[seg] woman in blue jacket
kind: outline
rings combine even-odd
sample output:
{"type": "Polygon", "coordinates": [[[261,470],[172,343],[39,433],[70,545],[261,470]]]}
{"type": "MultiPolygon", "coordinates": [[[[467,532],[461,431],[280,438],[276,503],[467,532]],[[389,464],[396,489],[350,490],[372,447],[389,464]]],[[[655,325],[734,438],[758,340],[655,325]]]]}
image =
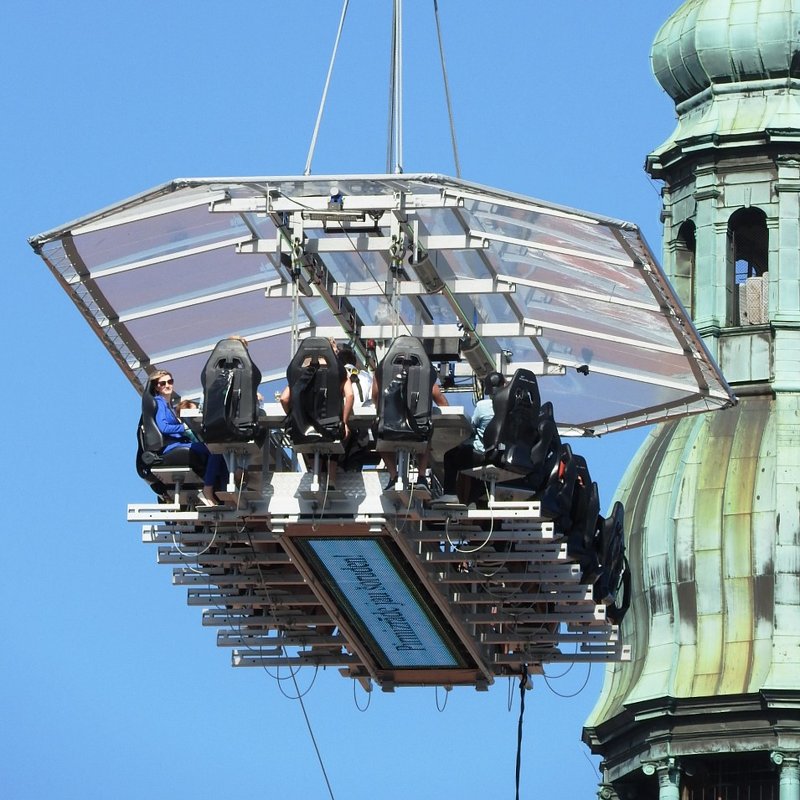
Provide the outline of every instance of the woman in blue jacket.
{"type": "Polygon", "coordinates": [[[214,506],[220,503],[215,494],[215,489],[222,488],[226,483],[228,471],[224,456],[211,453],[206,445],[198,440],[192,431],[176,415],[172,407],[174,388],[173,376],[168,372],[162,370],[155,373],[150,379],[150,391],[156,399],[156,407],[155,422],[163,437],[165,444],[162,452],[166,453],[177,448],[189,448],[202,466],[204,485],[202,491],[198,493],[198,499],[204,506],[214,506]]]}

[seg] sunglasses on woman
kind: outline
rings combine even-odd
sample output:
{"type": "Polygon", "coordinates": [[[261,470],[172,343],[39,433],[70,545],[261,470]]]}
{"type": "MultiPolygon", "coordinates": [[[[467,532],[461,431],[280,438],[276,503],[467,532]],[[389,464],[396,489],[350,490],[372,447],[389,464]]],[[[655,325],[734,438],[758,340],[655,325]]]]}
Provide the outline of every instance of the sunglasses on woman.
{"type": "Polygon", "coordinates": [[[170,386],[174,384],[174,380],[173,379],[170,379],[166,380],[161,380],[157,382],[157,386],[158,388],[162,388],[165,386],[170,385],[170,386]]]}

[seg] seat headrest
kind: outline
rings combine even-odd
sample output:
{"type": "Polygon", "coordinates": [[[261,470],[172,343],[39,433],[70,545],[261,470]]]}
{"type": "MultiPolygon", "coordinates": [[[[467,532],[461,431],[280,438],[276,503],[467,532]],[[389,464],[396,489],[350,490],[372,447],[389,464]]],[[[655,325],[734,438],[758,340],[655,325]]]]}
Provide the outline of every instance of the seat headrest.
{"type": "Polygon", "coordinates": [[[505,385],[505,378],[500,372],[492,371],[483,380],[484,393],[487,397],[493,395],[497,389],[505,385]]]}

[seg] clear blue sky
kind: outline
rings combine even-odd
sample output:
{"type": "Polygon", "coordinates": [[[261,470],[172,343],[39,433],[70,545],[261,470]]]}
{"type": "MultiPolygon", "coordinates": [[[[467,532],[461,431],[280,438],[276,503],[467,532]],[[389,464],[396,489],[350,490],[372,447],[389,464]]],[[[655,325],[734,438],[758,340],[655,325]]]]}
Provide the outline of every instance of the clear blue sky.
{"type": "MultiPolygon", "coordinates": [[[[0,796],[13,800],[252,797],[323,798],[328,796],[299,705],[283,696],[278,682],[261,670],[234,670],[186,596],[125,517],[126,503],[151,497],[133,469],[137,396],[25,239],[175,177],[302,174],[341,7],[339,0],[271,0],[99,2],[95,0],[6,0],[0,33],[0,134],[4,177],[0,247],[7,291],[3,301],[4,514],[0,675],[0,796]]],[[[641,168],[646,154],[668,137],[674,125],[674,108],[650,74],[649,47],[659,26],[680,3],[673,0],[439,0],[464,179],[636,222],[660,254],[659,196],[641,168]]],[[[351,681],[320,671],[305,701],[337,800],[490,796],[513,797],[518,693],[501,680],[487,694],[457,688],[440,714],[433,688],[374,694],[365,714],[356,709],[351,681]]],[[[314,163],[314,173],[384,172],[391,0],[352,0],[314,163]]],[[[594,798],[597,776],[579,731],[602,686],[602,667],[578,666],[548,684],[539,677],[527,697],[521,797],[594,798]]],[[[430,0],[405,0],[405,171],[454,173],[430,0]]],[[[607,508],[623,468],[643,435],[612,435],[585,452],[607,508]]],[[[314,673],[304,669],[298,683],[307,689],[314,673]]]]}

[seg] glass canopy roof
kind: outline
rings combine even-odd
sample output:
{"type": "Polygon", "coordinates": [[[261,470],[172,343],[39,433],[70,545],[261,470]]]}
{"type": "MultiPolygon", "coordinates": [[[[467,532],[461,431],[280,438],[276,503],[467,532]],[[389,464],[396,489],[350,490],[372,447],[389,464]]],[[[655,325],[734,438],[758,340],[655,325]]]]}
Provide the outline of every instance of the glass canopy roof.
{"type": "Polygon", "coordinates": [[[185,179],[174,181],[30,240],[134,385],[141,391],[153,366],[170,370],[183,396],[200,395],[200,373],[217,340],[236,333],[249,339],[251,356],[263,373],[265,398],[281,387],[297,339],[316,334],[352,340],[361,348],[368,338],[381,344],[404,332],[419,336],[463,372],[528,367],[539,376],[543,400],[552,400],[561,429],[595,434],[731,405],[733,396],[636,226],[438,175],[185,179]]]}

